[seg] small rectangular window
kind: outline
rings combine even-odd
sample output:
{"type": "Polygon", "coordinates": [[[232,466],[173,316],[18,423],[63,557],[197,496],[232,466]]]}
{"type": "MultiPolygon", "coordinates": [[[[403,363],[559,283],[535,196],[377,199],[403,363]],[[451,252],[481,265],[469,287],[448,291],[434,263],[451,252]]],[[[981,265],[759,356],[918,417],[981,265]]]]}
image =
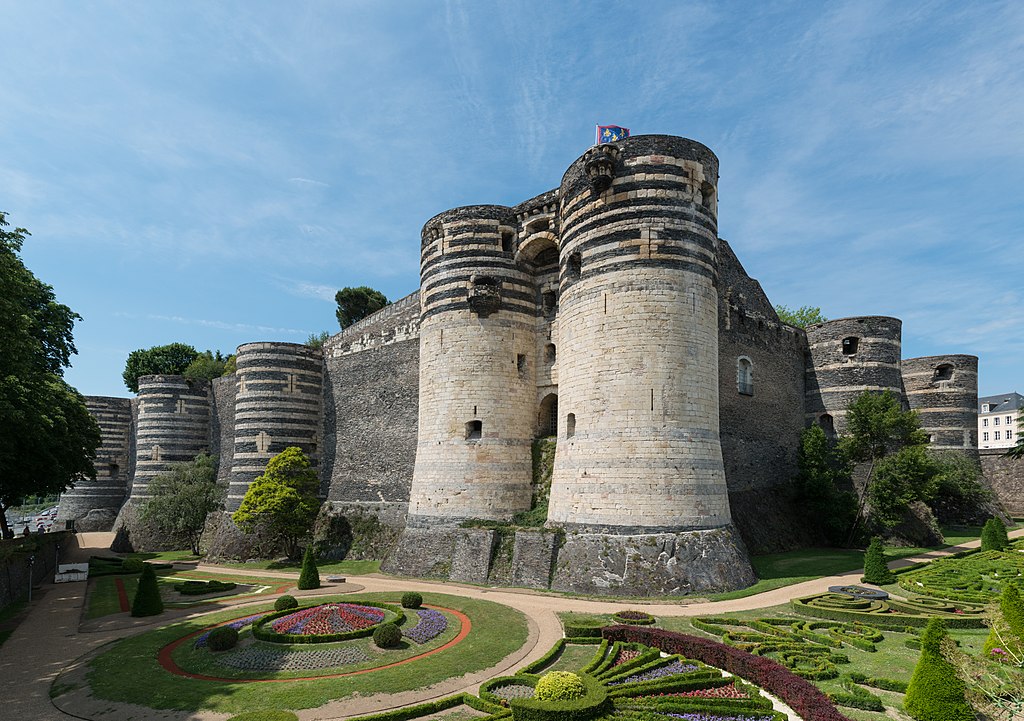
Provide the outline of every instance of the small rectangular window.
{"type": "Polygon", "coordinates": [[[983,439],[984,441],[988,441],[989,439],[989,434],[988,432],[984,432],[983,435],[983,439]]]}
{"type": "Polygon", "coordinates": [[[982,423],[983,427],[988,427],[989,425],[989,421],[986,417],[985,419],[982,419],[982,423]]]}
{"type": "Polygon", "coordinates": [[[996,440],[996,441],[1000,440],[1000,431],[995,431],[994,434],[994,440],[996,440]]]}
{"type": "Polygon", "coordinates": [[[1006,425],[1012,425],[1012,416],[1007,416],[1005,417],[1005,421],[1006,425]]]}
{"type": "Polygon", "coordinates": [[[1000,425],[1000,418],[998,417],[994,417],[993,420],[993,425],[996,426],[1000,425]]]}
{"type": "Polygon", "coordinates": [[[1006,440],[1011,440],[1013,437],[1013,431],[1011,430],[1007,430],[1005,434],[1006,440]]]}

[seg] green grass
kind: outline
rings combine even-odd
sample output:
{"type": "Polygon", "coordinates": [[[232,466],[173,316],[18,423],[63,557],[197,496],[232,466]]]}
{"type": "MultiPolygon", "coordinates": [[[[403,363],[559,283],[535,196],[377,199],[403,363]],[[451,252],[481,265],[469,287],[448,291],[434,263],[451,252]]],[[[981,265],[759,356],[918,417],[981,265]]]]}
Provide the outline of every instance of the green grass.
{"type": "Polygon", "coordinates": [[[566,644],[562,652],[555,660],[552,664],[540,670],[540,673],[546,673],[550,671],[577,671],[586,665],[594,656],[597,651],[598,646],[589,644],[566,644]]]}
{"type": "Polygon", "coordinates": [[[190,550],[172,550],[174,551],[152,552],[143,552],[127,554],[126,558],[136,558],[147,561],[154,560],[170,563],[177,562],[188,562],[201,560],[202,556],[193,555],[190,550]]]}
{"type": "MultiPolygon", "coordinates": [[[[157,662],[157,652],[167,643],[217,621],[237,617],[240,610],[229,610],[186,621],[119,641],[90,663],[88,677],[94,697],[157,708],[193,711],[204,709],[233,713],[249,710],[310,708],[355,694],[394,693],[423,687],[490,667],[525,643],[528,634],[526,618],[515,610],[486,601],[428,593],[424,601],[463,611],[470,617],[473,625],[470,635],[456,646],[419,661],[352,677],[271,683],[232,684],[177,677],[166,672],[157,662]]],[[[397,604],[401,593],[340,595],[336,601],[381,600],[397,604]]]]}
{"type": "Polygon", "coordinates": [[[85,615],[85,619],[90,620],[114,614],[122,613],[115,583],[115,579],[121,579],[125,586],[129,603],[131,603],[138,585],[139,574],[131,575],[102,576],[91,579],[92,587],[90,592],[88,605],[85,615]]]}

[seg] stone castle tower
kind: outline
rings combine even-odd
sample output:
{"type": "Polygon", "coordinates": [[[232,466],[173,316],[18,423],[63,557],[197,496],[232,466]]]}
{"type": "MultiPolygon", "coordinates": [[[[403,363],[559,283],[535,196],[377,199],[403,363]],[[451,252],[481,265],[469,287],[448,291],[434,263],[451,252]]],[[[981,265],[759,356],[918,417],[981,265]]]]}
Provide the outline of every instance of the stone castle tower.
{"type": "Polygon", "coordinates": [[[741,587],[755,580],[746,553],[779,551],[814,542],[788,492],[803,428],[817,422],[830,433],[843,433],[847,406],[861,391],[889,391],[918,413],[934,447],[976,455],[977,357],[961,355],[901,359],[901,320],[878,316],[843,318],[800,330],[781,322],[757,280],[751,278],[717,228],[718,160],[710,148],[685,138],[650,134],[591,148],[569,166],[559,186],[513,207],[480,205],[448,210],[427,221],[421,233],[420,289],[329,339],[321,351],[290,343],[247,343],[238,348],[236,373],[208,384],[165,375],[142,378],[138,399],[88,398],[104,432],[101,475],[62,497],[61,516],[99,529],[125,500],[115,524],[123,545],[155,550],[169,541],[153,536],[134,513],[155,474],[204,450],[217,454],[227,508],[208,523],[207,543],[213,556],[248,558],[254,551],[228,518],[271,457],[288,446],[300,446],[318,467],[330,513],[344,516],[354,538],[338,553],[381,558],[389,572],[462,581],[616,595],[680,594],[741,587]],[[547,437],[556,441],[545,525],[494,529],[533,507],[543,495],[532,474],[534,442],[547,437]]]}

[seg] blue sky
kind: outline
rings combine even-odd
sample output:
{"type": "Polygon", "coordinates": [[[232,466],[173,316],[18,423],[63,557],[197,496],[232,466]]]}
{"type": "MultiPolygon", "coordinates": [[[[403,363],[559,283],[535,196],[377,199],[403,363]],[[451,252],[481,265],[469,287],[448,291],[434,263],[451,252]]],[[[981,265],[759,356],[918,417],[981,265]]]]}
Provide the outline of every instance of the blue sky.
{"type": "Polygon", "coordinates": [[[1024,389],[1016,371],[1024,354],[1024,4],[1017,2],[516,2],[27,2],[4,0],[0,104],[0,209],[33,233],[22,254],[28,266],[85,318],[75,329],[79,352],[66,378],[87,395],[129,395],[119,378],[128,351],[175,341],[227,351],[255,339],[303,342],[312,331],[335,330],[333,292],[346,285],[371,285],[395,300],[417,288],[419,228],[436,212],[471,203],[515,204],[558,185],[565,168],[591,144],[596,122],[694,138],[710,146],[721,159],[719,230],[775,303],[820,305],[827,316],[890,314],[904,319],[904,357],[965,352],[981,356],[981,394],[1024,389]]]}

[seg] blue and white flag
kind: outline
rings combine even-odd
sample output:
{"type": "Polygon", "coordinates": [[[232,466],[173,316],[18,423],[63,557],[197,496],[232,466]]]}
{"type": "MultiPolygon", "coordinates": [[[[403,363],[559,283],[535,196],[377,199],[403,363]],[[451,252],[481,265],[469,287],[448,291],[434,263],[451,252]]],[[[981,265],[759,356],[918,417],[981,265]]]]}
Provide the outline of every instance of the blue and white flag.
{"type": "Polygon", "coordinates": [[[631,131],[627,128],[613,125],[602,126],[597,124],[596,129],[596,137],[595,144],[610,143],[629,137],[631,131]]]}

